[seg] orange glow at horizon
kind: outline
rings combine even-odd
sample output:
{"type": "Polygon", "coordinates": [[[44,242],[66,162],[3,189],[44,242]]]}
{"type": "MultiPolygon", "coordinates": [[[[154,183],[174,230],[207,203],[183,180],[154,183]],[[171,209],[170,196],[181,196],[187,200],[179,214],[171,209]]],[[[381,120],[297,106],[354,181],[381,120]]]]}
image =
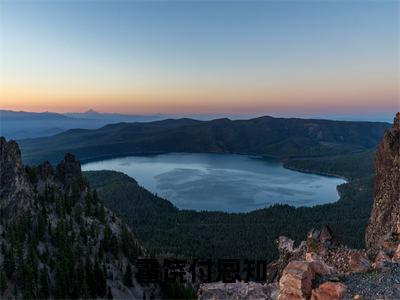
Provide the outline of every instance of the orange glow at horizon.
{"type": "Polygon", "coordinates": [[[109,112],[144,114],[256,114],[272,112],[286,113],[333,112],[391,111],[400,109],[399,34],[398,26],[399,16],[399,3],[360,3],[356,1],[331,3],[305,2],[300,3],[265,1],[224,3],[220,2],[173,1],[168,3],[139,1],[96,2],[78,1],[55,3],[46,1],[38,3],[12,1],[2,4],[0,28],[0,109],[63,112],[94,110],[109,112]]]}
{"type": "Polygon", "coordinates": [[[319,79],[313,81],[298,80],[284,84],[275,82],[245,86],[237,86],[227,83],[218,85],[199,86],[186,84],[184,88],[176,85],[167,86],[131,88],[127,86],[118,88],[114,87],[101,86],[96,89],[85,89],[79,86],[57,86],[51,89],[47,89],[43,86],[39,87],[30,84],[23,88],[10,85],[6,88],[4,84],[0,87],[0,108],[12,110],[68,112],[75,111],[84,111],[91,108],[104,112],[137,113],[145,114],[160,113],[176,114],[189,113],[195,114],[208,113],[251,113],[263,111],[295,111],[304,112],[309,111],[352,110],[356,108],[374,110],[384,107],[388,109],[400,107],[398,84],[394,81],[377,82],[372,80],[360,82],[346,80],[336,81],[319,79]]]}

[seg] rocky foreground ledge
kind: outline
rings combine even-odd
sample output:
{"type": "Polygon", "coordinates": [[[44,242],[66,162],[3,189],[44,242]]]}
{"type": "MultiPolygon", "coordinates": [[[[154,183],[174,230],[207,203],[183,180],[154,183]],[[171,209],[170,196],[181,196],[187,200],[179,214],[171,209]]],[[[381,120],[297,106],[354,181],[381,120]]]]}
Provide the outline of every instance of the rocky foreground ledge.
{"type": "Polygon", "coordinates": [[[366,232],[366,249],[351,249],[339,243],[328,226],[310,230],[305,240],[298,247],[294,247],[294,241],[284,236],[279,237],[277,241],[279,253],[279,258],[267,266],[267,283],[243,282],[229,283],[210,283],[201,285],[198,292],[198,299],[267,299],[290,300],[305,299],[320,300],[359,299],[400,299],[400,113],[397,113],[392,128],[387,131],[377,149],[376,158],[376,173],[374,202],[370,220],[366,232]]]}
{"type": "Polygon", "coordinates": [[[275,272],[276,276],[272,282],[264,283],[246,282],[226,283],[214,283],[202,284],[199,289],[198,299],[277,299],[281,300],[292,299],[305,299],[322,300],[345,299],[400,299],[400,243],[393,255],[389,255],[387,251],[380,251],[372,261],[365,250],[351,249],[340,244],[333,235],[328,226],[322,228],[310,230],[305,241],[295,248],[293,240],[283,236],[279,237],[277,241],[280,257],[268,266],[269,275],[275,272]],[[286,266],[281,270],[279,269],[282,264],[286,266]]]}

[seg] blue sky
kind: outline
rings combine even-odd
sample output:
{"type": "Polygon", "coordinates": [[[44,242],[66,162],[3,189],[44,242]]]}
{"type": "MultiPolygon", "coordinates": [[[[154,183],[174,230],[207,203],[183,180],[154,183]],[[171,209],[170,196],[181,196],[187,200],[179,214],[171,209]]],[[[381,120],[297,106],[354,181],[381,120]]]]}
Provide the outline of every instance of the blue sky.
{"type": "Polygon", "coordinates": [[[142,113],[200,113],[231,114],[274,113],[278,114],[331,113],[388,113],[399,108],[399,1],[106,1],[64,1],[12,2],[1,2],[2,76],[1,95],[4,108],[32,110],[52,110],[61,111],[84,110],[90,107],[103,111],[142,113]]]}

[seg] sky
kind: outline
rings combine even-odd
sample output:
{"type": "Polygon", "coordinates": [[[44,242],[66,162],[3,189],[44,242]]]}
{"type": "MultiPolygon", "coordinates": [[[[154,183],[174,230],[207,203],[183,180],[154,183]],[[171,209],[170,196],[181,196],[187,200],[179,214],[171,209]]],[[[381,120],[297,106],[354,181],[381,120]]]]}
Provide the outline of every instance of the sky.
{"type": "Polygon", "coordinates": [[[151,114],[156,113],[172,114],[253,115],[269,114],[282,115],[361,115],[392,114],[400,108],[399,1],[149,1],[8,1],[0,0],[0,108],[30,111],[84,111],[90,108],[103,112],[151,114]]]}

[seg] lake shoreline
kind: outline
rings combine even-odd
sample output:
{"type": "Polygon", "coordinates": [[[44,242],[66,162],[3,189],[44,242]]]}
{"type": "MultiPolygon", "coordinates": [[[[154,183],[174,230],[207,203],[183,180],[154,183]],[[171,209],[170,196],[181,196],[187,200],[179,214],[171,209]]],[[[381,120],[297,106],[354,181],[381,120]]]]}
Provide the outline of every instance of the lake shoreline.
{"type": "Polygon", "coordinates": [[[319,175],[336,178],[342,179],[346,181],[346,183],[348,183],[352,180],[349,178],[345,177],[345,176],[333,173],[326,172],[313,170],[310,169],[298,168],[290,166],[287,166],[283,161],[283,167],[286,169],[299,172],[304,173],[319,175]]]}
{"type": "MultiPolygon", "coordinates": [[[[352,180],[345,176],[335,173],[314,170],[310,169],[300,168],[289,166],[286,164],[293,159],[297,159],[299,157],[282,158],[282,157],[248,153],[228,153],[218,152],[214,153],[206,152],[195,153],[189,152],[168,152],[156,151],[154,152],[132,152],[104,155],[100,155],[95,157],[81,158],[81,164],[85,164],[110,159],[125,158],[123,157],[136,156],[141,157],[162,155],[169,154],[202,154],[225,155],[232,155],[253,156],[260,159],[268,159],[275,160],[280,162],[284,168],[289,170],[309,174],[320,175],[324,176],[337,178],[342,179],[348,183],[352,180]]],[[[307,157],[301,157],[304,158],[315,158],[315,156],[309,156],[307,157]]]]}
{"type": "Polygon", "coordinates": [[[258,155],[210,153],[146,153],[120,157],[112,156],[102,160],[98,159],[85,160],[82,166],[84,170],[112,170],[124,173],[138,181],[140,185],[152,192],[170,200],[178,209],[236,212],[248,212],[278,204],[285,204],[295,207],[311,207],[317,205],[339,201],[338,186],[347,182],[342,178],[309,172],[303,172],[285,167],[282,160],[258,155]]]}

